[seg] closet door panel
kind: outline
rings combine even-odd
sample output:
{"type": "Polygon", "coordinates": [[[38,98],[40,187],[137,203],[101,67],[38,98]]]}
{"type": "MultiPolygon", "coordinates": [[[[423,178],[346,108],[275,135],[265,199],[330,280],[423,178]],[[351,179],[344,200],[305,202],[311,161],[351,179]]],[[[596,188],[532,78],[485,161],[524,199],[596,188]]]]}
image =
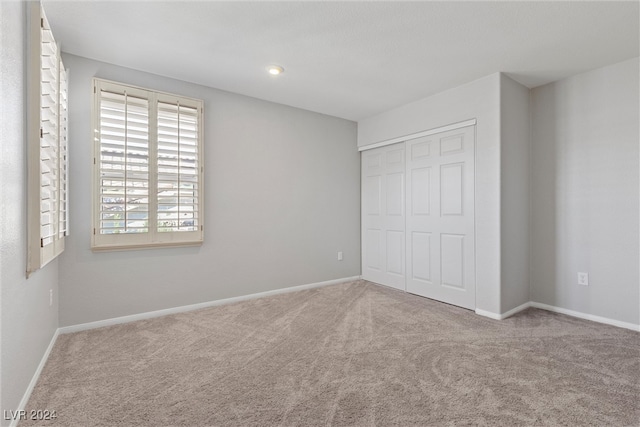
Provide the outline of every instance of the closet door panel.
{"type": "Polygon", "coordinates": [[[375,282],[448,303],[471,309],[475,309],[475,240],[474,217],[475,157],[475,126],[470,126],[402,142],[385,147],[364,151],[362,155],[362,264],[363,278],[375,282]]]}
{"type": "Polygon", "coordinates": [[[462,128],[407,141],[406,148],[407,190],[406,232],[409,237],[406,244],[407,260],[407,271],[406,288],[408,292],[471,309],[475,307],[474,179],[475,126],[462,128]]]}
{"type": "Polygon", "coordinates": [[[405,193],[405,148],[403,143],[362,152],[362,266],[363,278],[381,284],[404,290],[406,261],[405,256],[405,214],[406,206],[405,193]]]}

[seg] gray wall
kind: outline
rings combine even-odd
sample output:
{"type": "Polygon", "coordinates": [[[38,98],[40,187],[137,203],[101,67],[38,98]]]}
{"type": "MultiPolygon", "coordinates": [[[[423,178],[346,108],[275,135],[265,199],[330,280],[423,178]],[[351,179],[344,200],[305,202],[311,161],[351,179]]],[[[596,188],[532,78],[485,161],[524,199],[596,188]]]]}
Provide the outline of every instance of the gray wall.
{"type": "Polygon", "coordinates": [[[532,259],[532,301],[635,324],[640,324],[639,271],[639,62],[637,58],[532,89],[532,259]],[[577,272],[589,272],[589,287],[577,286],[577,272]]]}
{"type": "Polygon", "coordinates": [[[60,260],[60,326],[70,325],[352,276],[360,275],[360,216],[359,155],[356,144],[356,123],[336,118],[166,78],[70,55],[64,55],[65,64],[70,70],[70,168],[71,232],[60,260]],[[205,243],[200,247],[94,253],[90,250],[92,149],[90,140],[91,80],[92,76],[203,99],[205,103],[205,243]],[[344,251],[344,261],[337,261],[337,251],[344,251]]]}
{"type": "MultiPolygon", "coordinates": [[[[26,4],[22,2],[0,2],[1,39],[0,104],[1,155],[0,160],[0,284],[1,292],[0,315],[1,332],[0,367],[1,376],[0,411],[16,410],[57,328],[58,262],[53,262],[26,279],[26,137],[25,131],[26,55],[27,36],[26,17],[26,4]],[[53,306],[49,307],[49,292],[51,288],[56,296],[53,306]]],[[[2,426],[10,424],[2,415],[2,426]]]]}
{"type": "Polygon", "coordinates": [[[476,229],[476,307],[481,310],[496,314],[500,314],[500,273],[500,127],[500,74],[496,73],[489,76],[400,107],[358,122],[358,145],[362,146],[471,119],[477,119],[476,134],[476,182],[475,209],[476,229]]]}
{"type": "Polygon", "coordinates": [[[530,124],[529,89],[501,73],[500,99],[501,159],[501,270],[501,314],[528,302],[530,298],[529,287],[529,221],[530,179],[530,124]]]}

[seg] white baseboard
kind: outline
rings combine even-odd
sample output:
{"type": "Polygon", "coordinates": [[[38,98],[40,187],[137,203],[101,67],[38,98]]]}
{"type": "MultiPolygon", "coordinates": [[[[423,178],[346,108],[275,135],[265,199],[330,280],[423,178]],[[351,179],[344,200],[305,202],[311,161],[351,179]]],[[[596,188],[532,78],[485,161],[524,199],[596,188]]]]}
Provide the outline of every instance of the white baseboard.
{"type": "Polygon", "coordinates": [[[636,331],[640,331],[640,325],[633,324],[599,316],[584,313],[550,305],[536,302],[530,301],[504,313],[500,314],[479,309],[475,309],[475,313],[496,320],[503,320],[517,313],[530,307],[537,308],[566,315],[596,322],[610,325],[632,330],[636,331]]]}
{"type": "Polygon", "coordinates": [[[476,308],[475,311],[476,314],[486,317],[496,320],[502,320],[502,318],[500,314],[491,312],[476,308]]]}
{"type": "Polygon", "coordinates": [[[632,323],[624,322],[600,316],[593,315],[558,307],[536,302],[530,302],[530,305],[533,307],[571,316],[583,319],[628,329],[640,332],[640,326],[632,323]]]}
{"type": "Polygon", "coordinates": [[[119,324],[184,312],[233,303],[248,300],[286,293],[321,287],[336,284],[359,280],[361,276],[349,277],[314,283],[284,288],[241,296],[176,307],[114,318],[74,325],[62,327],[58,329],[61,334],[71,333],[76,332],[119,324]]]}
{"type": "Polygon", "coordinates": [[[528,308],[531,307],[531,302],[527,302],[523,304],[502,314],[495,313],[479,309],[476,309],[475,312],[476,314],[491,318],[497,320],[503,320],[514,315],[515,314],[528,308]]]}
{"type": "MultiPolygon", "coordinates": [[[[19,404],[17,410],[13,413],[18,414],[25,409],[28,403],[30,397],[36,385],[55,343],[60,332],[60,330],[58,327],[53,335],[49,344],[25,392],[19,404]]],[[[11,427],[15,427],[18,425],[19,419],[13,419],[9,425],[11,427]]]]}

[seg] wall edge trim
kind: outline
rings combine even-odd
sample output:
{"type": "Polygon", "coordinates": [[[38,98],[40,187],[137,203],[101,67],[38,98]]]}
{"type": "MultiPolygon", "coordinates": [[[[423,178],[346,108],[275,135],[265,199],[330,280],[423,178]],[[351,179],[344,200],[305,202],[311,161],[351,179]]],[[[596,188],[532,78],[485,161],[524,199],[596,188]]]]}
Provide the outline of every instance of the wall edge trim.
{"type": "Polygon", "coordinates": [[[514,315],[515,314],[528,308],[531,307],[531,302],[527,302],[510,310],[500,314],[491,312],[476,308],[475,313],[482,316],[491,318],[495,320],[503,320],[514,315]]]}
{"type": "Polygon", "coordinates": [[[519,312],[531,307],[557,313],[595,322],[609,325],[640,332],[640,324],[635,324],[595,315],[576,311],[564,308],[536,302],[530,301],[515,308],[500,314],[476,308],[475,313],[482,316],[497,320],[503,320],[519,312]]]}
{"type": "MultiPolygon", "coordinates": [[[[30,382],[28,385],[15,413],[18,414],[25,409],[33,391],[47,362],[51,352],[60,333],[60,328],[57,328],[54,333],[47,348],[44,353],[39,364],[38,365],[30,382]]],[[[21,419],[17,418],[13,419],[9,425],[11,427],[16,427],[21,419]]]]}
{"type": "Polygon", "coordinates": [[[204,308],[229,304],[237,302],[292,292],[310,289],[353,281],[360,280],[361,276],[348,277],[319,282],[289,287],[272,290],[240,296],[180,306],[164,309],[140,313],[79,324],[61,327],[59,329],[60,334],[64,334],[105,327],[168,315],[192,311],[204,308]]]}
{"type": "Polygon", "coordinates": [[[536,302],[530,302],[531,307],[542,309],[553,312],[596,322],[640,332],[640,324],[635,324],[621,321],[605,317],[590,314],[576,311],[564,308],[536,302]]]}
{"type": "Polygon", "coordinates": [[[393,144],[438,133],[475,125],[477,124],[477,119],[471,119],[461,122],[459,122],[431,129],[386,140],[370,144],[359,146],[358,149],[360,152],[393,144]]]}

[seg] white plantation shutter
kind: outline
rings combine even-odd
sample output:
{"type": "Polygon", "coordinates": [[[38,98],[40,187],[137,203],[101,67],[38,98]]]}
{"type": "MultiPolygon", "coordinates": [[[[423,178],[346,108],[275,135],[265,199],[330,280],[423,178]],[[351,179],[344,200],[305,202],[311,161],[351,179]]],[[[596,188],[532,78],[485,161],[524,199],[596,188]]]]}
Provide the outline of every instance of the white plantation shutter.
{"type": "Polygon", "coordinates": [[[58,169],[59,179],[59,196],[58,235],[60,239],[68,235],[69,230],[68,217],[68,74],[61,61],[60,64],[59,117],[59,165],[58,169]]]}
{"type": "Polygon", "coordinates": [[[94,201],[94,228],[92,246],[94,250],[128,249],[134,247],[190,245],[201,243],[203,234],[202,215],[202,133],[201,129],[202,101],[156,92],[94,78],[95,169],[96,183],[94,201]]]}
{"type": "Polygon", "coordinates": [[[41,195],[40,212],[41,217],[40,226],[41,247],[53,244],[57,231],[59,184],[59,108],[59,65],[58,50],[47,21],[43,19],[41,27],[41,99],[40,103],[41,109],[40,170],[41,176],[40,191],[41,195]]]}
{"type": "Polygon", "coordinates": [[[27,275],[48,263],[63,251],[68,227],[67,176],[67,101],[67,73],[60,59],[59,50],[44,12],[38,3],[33,3],[30,10],[31,28],[29,59],[29,113],[28,186],[29,190],[28,207],[28,238],[27,275]]]}
{"type": "Polygon", "coordinates": [[[100,172],[100,217],[99,230],[100,234],[137,233],[144,233],[148,232],[149,210],[149,104],[147,100],[124,93],[114,93],[102,90],[100,94],[100,156],[99,160],[100,172]]]}
{"type": "Polygon", "coordinates": [[[173,104],[158,102],[158,191],[157,206],[158,232],[185,231],[193,231],[199,228],[198,208],[198,180],[199,174],[198,153],[198,120],[199,114],[197,108],[183,106],[179,103],[173,104]]]}

